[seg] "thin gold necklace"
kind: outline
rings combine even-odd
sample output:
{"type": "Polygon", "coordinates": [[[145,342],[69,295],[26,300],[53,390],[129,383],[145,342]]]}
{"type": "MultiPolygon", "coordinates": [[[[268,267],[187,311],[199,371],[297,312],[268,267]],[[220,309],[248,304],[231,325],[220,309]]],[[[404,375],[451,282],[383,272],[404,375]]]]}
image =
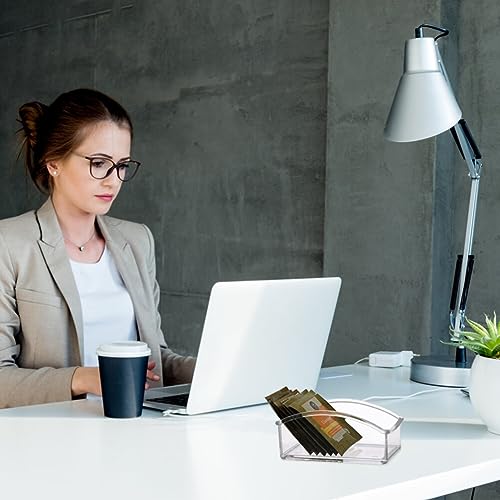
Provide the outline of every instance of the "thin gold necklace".
{"type": "Polygon", "coordinates": [[[89,239],[85,242],[83,244],[79,245],[75,243],[68,238],[63,235],[64,240],[70,243],[76,247],[80,252],[84,252],[85,248],[86,245],[93,239],[96,234],[95,228],[93,232],[93,233],[89,239]]]}

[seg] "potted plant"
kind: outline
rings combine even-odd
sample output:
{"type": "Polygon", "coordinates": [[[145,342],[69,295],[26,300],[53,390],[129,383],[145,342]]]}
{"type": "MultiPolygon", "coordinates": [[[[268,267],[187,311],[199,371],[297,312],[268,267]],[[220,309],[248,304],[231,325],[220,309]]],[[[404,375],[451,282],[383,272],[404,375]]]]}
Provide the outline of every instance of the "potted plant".
{"type": "Polygon", "coordinates": [[[474,352],[476,356],[472,364],[469,390],[471,402],[475,410],[484,422],[491,433],[500,434],[500,413],[499,409],[500,391],[500,322],[497,322],[496,313],[493,313],[492,319],[485,314],[485,321],[484,325],[466,318],[466,322],[470,326],[470,330],[458,331],[450,330],[451,340],[443,343],[455,346],[462,346],[474,352]]]}

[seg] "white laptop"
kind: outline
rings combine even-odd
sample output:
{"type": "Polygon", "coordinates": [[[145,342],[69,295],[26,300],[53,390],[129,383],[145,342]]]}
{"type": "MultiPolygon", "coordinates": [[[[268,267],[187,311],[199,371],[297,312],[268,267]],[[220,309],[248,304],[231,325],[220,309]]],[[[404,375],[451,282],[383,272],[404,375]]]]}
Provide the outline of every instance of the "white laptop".
{"type": "Polygon", "coordinates": [[[341,285],[341,279],[337,277],[227,282],[216,283],[212,289],[206,315],[194,373],[191,384],[150,389],[146,391],[144,407],[190,415],[265,403],[265,396],[285,386],[294,389],[315,389],[325,350],[341,285]]]}

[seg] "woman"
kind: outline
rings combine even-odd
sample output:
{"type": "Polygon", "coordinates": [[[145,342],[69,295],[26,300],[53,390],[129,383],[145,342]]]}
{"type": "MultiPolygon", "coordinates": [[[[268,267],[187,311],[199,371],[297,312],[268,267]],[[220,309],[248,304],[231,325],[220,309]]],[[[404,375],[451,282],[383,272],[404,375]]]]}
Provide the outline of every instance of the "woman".
{"type": "Polygon", "coordinates": [[[0,408],[67,400],[90,394],[101,394],[95,349],[98,345],[109,341],[141,339],[153,350],[146,377],[153,386],[190,381],[195,360],[177,355],[167,348],[161,330],[158,310],[159,290],[155,275],[154,241],[147,226],[105,216],[125,181],[133,179],[140,164],[130,158],[132,126],[128,113],[111,98],[95,90],[79,89],[62,94],[49,107],[36,102],[23,105],[20,109],[26,166],[35,185],[50,196],[41,208],[0,222],[0,408]]]}

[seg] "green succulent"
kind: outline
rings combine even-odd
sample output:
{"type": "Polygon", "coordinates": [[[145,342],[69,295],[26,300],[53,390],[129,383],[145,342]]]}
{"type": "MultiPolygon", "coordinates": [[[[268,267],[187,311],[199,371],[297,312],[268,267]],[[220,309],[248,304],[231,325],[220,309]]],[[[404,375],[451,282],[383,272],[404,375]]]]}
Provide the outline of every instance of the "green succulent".
{"type": "Polygon", "coordinates": [[[443,342],[444,344],[451,345],[456,347],[461,346],[467,348],[475,353],[484,357],[491,358],[500,359],[500,322],[497,323],[496,313],[494,311],[492,320],[485,313],[485,327],[481,324],[466,318],[466,321],[472,330],[457,331],[450,328],[451,342],[443,342]]]}

